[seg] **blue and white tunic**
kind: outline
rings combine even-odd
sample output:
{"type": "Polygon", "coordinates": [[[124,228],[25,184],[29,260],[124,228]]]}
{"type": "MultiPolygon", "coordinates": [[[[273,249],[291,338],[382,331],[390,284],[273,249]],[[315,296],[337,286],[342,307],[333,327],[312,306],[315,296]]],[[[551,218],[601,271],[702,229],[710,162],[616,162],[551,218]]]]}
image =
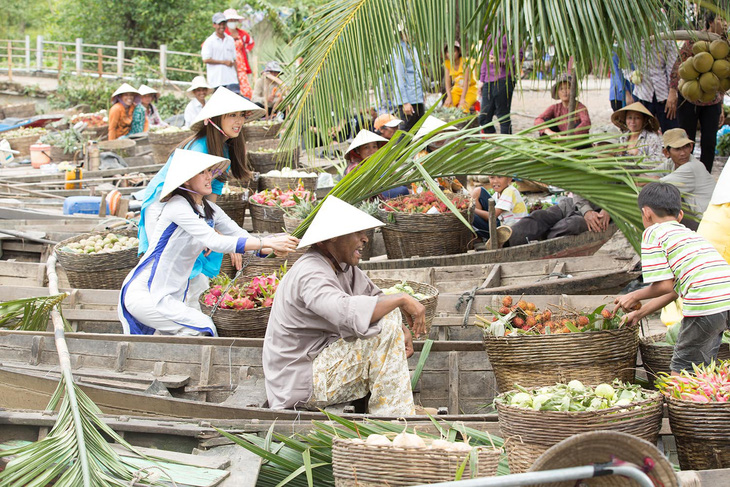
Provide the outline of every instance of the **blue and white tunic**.
{"type": "MultiPolygon", "coordinates": [[[[166,334],[179,334],[196,335],[205,333],[216,336],[216,330],[211,318],[200,311],[185,305],[191,271],[201,253],[206,248],[219,253],[243,253],[247,239],[250,235],[233,221],[215,204],[209,203],[214,211],[213,219],[207,221],[194,211],[186,199],[176,194],[164,206],[148,249],[138,264],[125,279],[120,295],[118,314],[126,334],[152,334],[156,331],[166,334]]],[[[204,209],[201,205],[198,209],[201,215],[204,209]]]]}

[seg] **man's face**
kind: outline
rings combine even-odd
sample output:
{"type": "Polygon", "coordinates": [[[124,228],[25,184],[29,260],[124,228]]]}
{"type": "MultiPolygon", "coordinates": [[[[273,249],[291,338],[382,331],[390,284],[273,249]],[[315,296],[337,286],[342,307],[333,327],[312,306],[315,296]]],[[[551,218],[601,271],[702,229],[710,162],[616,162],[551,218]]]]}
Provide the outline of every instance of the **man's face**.
{"type": "Polygon", "coordinates": [[[362,257],[362,253],[364,246],[368,241],[368,239],[365,231],[360,231],[331,239],[328,243],[328,248],[335,258],[339,261],[353,266],[357,266],[362,257]]]}
{"type": "Polygon", "coordinates": [[[693,145],[690,143],[678,148],[674,148],[670,147],[663,150],[666,156],[671,158],[675,165],[676,166],[680,166],[687,163],[690,159],[692,153],[693,145]]]}
{"type": "Polygon", "coordinates": [[[225,34],[226,23],[225,21],[218,24],[213,24],[214,29],[216,34],[217,35],[222,38],[225,34]]]}
{"type": "Polygon", "coordinates": [[[195,97],[200,103],[204,103],[208,93],[208,89],[206,88],[198,88],[192,91],[195,97]]]}
{"type": "Polygon", "coordinates": [[[397,128],[395,127],[390,127],[383,125],[379,130],[380,134],[385,138],[390,140],[393,136],[395,133],[397,128]]]}

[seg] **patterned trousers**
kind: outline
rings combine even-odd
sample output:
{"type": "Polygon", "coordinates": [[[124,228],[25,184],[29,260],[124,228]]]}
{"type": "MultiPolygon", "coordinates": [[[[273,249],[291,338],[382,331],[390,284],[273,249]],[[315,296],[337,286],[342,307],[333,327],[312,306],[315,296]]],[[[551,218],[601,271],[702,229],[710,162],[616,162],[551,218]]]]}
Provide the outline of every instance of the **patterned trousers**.
{"type": "Polygon", "coordinates": [[[318,408],[362,398],[369,392],[371,393],[368,406],[369,415],[402,416],[415,414],[414,405],[399,309],[395,309],[381,320],[381,333],[374,337],[349,341],[340,339],[327,347],[313,360],[313,392],[308,406],[318,408]]]}

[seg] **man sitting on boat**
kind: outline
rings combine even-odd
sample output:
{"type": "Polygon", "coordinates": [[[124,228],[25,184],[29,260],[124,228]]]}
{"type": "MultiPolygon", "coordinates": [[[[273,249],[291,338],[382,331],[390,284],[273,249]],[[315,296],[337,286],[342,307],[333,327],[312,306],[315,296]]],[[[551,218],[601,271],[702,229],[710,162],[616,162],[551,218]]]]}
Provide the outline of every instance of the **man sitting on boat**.
{"type": "Polygon", "coordinates": [[[425,307],[407,294],[384,295],[357,266],[364,246],[367,242],[366,230],[385,224],[333,196],[328,196],[300,242],[299,248],[312,246],[289,270],[279,285],[269,319],[263,349],[263,364],[268,402],[271,409],[296,408],[318,408],[359,399],[371,393],[368,405],[370,414],[393,416],[411,415],[415,413],[407,359],[413,352],[411,332],[401,324],[401,309],[408,318],[408,323],[416,337],[425,332],[425,307]]]}

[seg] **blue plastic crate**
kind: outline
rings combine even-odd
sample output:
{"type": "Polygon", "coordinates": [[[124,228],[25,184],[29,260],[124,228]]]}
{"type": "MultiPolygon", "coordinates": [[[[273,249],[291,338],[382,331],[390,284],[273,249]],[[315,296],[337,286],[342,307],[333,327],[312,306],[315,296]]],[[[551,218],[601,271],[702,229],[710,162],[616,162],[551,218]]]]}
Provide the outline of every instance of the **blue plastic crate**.
{"type": "MultiPolygon", "coordinates": [[[[101,197],[91,196],[72,196],[65,199],[63,207],[63,215],[84,214],[89,214],[98,215],[101,202],[101,197]]],[[[109,206],[107,202],[107,214],[109,214],[109,206]]]]}

